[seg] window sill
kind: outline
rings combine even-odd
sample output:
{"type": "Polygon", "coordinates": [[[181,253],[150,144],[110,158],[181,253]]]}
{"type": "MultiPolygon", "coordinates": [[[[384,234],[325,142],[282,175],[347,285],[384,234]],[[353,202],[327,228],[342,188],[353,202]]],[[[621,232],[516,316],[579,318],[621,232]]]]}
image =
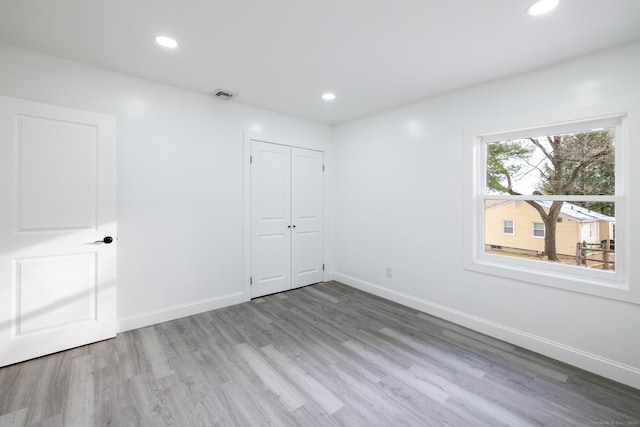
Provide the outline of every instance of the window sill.
{"type": "Polygon", "coordinates": [[[559,289],[632,303],[640,304],[640,295],[630,289],[627,282],[611,271],[600,271],[577,266],[561,265],[546,263],[542,270],[540,263],[545,261],[531,261],[506,258],[500,255],[483,254],[465,262],[465,269],[471,271],[507,278],[536,285],[559,289]]]}

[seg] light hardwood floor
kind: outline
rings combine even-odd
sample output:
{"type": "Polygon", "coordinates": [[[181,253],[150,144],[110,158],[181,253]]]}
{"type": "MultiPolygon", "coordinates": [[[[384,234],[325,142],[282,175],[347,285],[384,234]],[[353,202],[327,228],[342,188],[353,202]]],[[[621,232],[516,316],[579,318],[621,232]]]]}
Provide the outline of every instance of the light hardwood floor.
{"type": "Polygon", "coordinates": [[[254,300],[250,302],[124,333],[115,338],[0,369],[0,426],[264,426],[583,426],[640,425],[640,390],[636,390],[335,282],[328,282],[254,300]]]}

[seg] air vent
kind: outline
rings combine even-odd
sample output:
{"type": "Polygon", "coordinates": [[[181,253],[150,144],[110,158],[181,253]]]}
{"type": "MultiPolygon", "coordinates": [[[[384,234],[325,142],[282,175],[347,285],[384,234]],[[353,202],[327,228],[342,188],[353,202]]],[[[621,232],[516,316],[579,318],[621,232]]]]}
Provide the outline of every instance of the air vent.
{"type": "Polygon", "coordinates": [[[219,99],[227,100],[231,100],[231,99],[236,97],[239,94],[225,90],[221,89],[217,89],[211,93],[211,95],[219,99]]]}

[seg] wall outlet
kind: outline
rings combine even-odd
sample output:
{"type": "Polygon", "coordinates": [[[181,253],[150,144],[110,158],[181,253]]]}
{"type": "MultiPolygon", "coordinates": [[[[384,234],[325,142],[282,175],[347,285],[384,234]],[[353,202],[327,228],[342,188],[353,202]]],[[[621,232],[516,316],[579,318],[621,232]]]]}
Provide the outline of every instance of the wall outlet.
{"type": "Polygon", "coordinates": [[[392,278],[393,272],[393,271],[392,267],[386,267],[386,277],[388,278],[392,278]]]}

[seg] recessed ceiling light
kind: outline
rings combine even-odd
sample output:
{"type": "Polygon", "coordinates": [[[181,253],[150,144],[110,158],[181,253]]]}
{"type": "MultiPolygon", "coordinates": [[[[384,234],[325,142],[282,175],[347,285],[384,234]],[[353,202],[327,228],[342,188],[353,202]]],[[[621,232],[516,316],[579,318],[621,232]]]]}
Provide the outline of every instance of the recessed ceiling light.
{"type": "Polygon", "coordinates": [[[326,93],[322,95],[322,99],[326,101],[331,101],[335,99],[336,98],[335,94],[331,93],[326,93]]]}
{"type": "Polygon", "coordinates": [[[559,0],[538,0],[530,5],[527,9],[527,14],[535,16],[545,14],[551,11],[556,8],[559,4],[559,0]]]}
{"type": "Polygon", "coordinates": [[[169,37],[165,36],[157,36],[155,39],[156,43],[157,43],[162,46],[168,48],[176,48],[178,45],[177,41],[169,37]]]}

